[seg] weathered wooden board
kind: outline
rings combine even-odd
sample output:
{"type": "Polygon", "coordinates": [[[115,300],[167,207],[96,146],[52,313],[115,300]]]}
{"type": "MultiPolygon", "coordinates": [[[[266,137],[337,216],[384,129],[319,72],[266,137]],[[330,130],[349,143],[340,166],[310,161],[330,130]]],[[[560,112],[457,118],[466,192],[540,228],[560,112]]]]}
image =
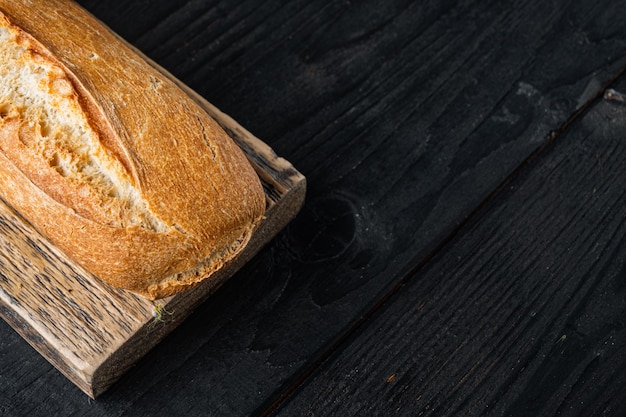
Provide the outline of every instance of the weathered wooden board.
{"type": "Polygon", "coordinates": [[[244,252],[211,279],[191,291],[165,299],[152,302],[124,291],[109,287],[74,263],[37,233],[17,214],[0,200],[0,315],[57,368],[92,398],[99,395],[121,376],[128,368],[170,332],[203,300],[225,281],[270,240],[298,213],[304,201],[306,180],[288,161],[278,157],[268,146],[242,127],[238,123],[172,77],[184,89],[217,120],[246,153],[261,179],[266,194],[267,216],[254,235],[244,252]]]}

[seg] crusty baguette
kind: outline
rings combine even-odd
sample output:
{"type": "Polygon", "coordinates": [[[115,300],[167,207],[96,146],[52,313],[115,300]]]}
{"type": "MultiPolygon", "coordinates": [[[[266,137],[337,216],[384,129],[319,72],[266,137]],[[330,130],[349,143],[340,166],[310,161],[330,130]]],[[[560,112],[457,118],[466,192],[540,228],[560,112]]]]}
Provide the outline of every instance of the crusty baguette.
{"type": "Polygon", "coordinates": [[[79,6],[68,0],[0,0],[0,196],[54,244],[87,270],[107,283],[153,299],[169,296],[193,286],[208,277],[241,251],[264,216],[265,198],[259,179],[241,151],[214,120],[173,83],[143,60],[115,35],[79,6]]]}

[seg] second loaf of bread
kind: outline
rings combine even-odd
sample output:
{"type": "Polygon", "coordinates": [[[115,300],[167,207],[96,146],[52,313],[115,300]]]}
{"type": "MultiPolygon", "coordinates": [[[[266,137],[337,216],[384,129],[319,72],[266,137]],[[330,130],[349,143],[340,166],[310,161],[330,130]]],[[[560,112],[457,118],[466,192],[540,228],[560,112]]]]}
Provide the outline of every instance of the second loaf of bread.
{"type": "Polygon", "coordinates": [[[210,275],[240,252],[263,217],[266,202],[258,177],[241,151],[211,117],[173,83],[147,63],[98,21],[73,2],[65,0],[28,1],[0,0],[0,197],[26,218],[32,225],[84,268],[111,285],[129,290],[152,299],[171,295],[193,286],[210,275]]]}

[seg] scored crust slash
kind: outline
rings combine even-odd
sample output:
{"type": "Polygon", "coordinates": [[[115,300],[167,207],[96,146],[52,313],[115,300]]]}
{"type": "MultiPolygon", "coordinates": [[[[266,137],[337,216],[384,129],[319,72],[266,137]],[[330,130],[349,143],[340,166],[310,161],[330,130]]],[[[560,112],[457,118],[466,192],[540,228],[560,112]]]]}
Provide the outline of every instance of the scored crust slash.
{"type": "Polygon", "coordinates": [[[162,298],[190,288],[207,278],[242,251],[264,216],[265,198],[259,179],[243,153],[225,132],[196,102],[78,5],[66,0],[49,0],[33,4],[27,0],[0,0],[0,196],[54,244],[87,270],[110,285],[128,290],[150,299],[162,298]]]}

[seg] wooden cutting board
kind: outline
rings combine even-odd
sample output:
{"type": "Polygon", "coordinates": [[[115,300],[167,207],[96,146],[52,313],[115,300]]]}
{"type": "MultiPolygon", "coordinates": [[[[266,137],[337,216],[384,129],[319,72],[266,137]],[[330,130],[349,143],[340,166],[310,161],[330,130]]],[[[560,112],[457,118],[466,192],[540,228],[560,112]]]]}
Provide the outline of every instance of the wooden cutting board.
{"type": "Polygon", "coordinates": [[[264,143],[153,62],[143,57],[176,82],[217,120],[248,156],[263,184],[267,208],[266,217],[242,254],[209,280],[192,290],[166,299],[150,301],[127,292],[109,287],[74,263],[29,226],[27,222],[0,200],[0,315],[27,341],[61,372],[93,399],[102,393],[127,371],[129,367],[156,345],[189,315],[191,311],[230,277],[292,220],[303,205],[306,186],[305,178],[287,161],[279,157],[264,143]]]}

